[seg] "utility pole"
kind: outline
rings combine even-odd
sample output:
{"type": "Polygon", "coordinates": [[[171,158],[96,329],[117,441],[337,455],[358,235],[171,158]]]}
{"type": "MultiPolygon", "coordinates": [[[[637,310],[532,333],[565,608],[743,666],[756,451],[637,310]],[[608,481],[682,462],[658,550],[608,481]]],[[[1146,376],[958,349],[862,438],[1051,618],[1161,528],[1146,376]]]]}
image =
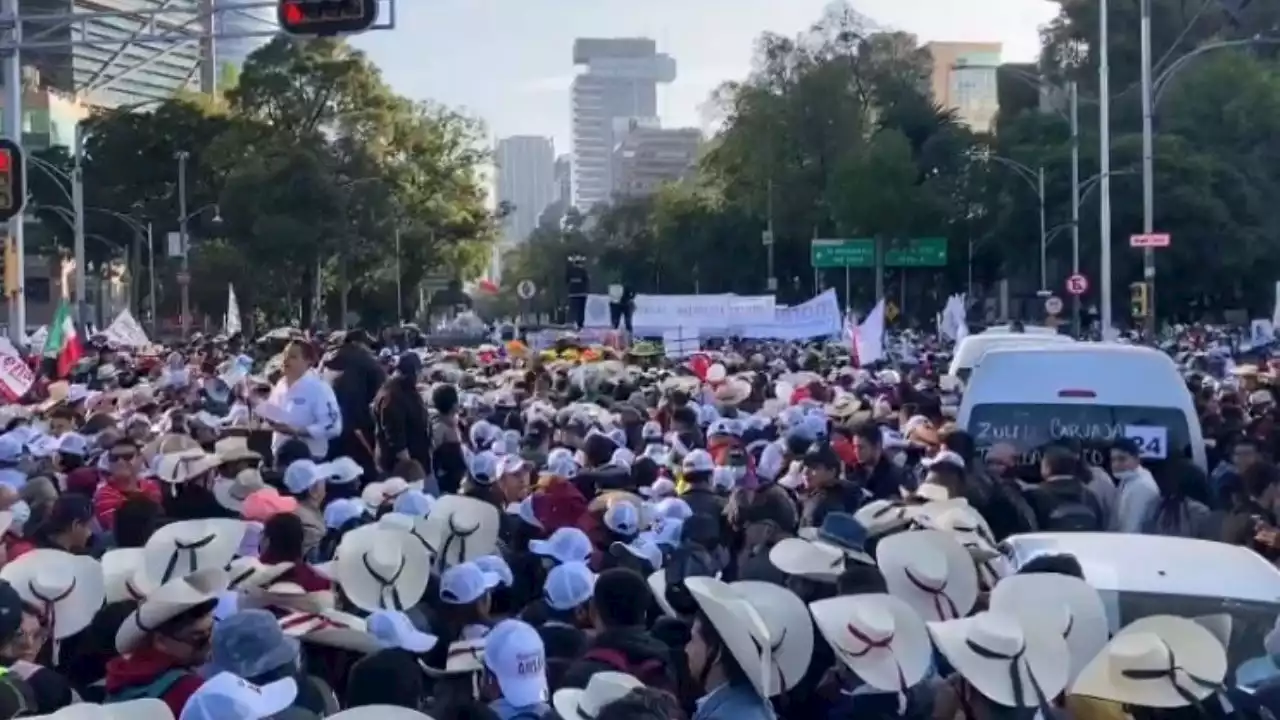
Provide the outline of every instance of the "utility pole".
{"type": "Polygon", "coordinates": [[[189,237],[188,231],[187,164],[189,156],[188,151],[178,151],[175,156],[178,162],[179,224],[181,251],[181,274],[179,279],[181,298],[181,327],[182,337],[184,341],[189,337],[191,323],[190,306],[189,237]]]}
{"type": "Polygon", "coordinates": [[[200,52],[200,93],[211,96],[216,94],[218,77],[216,41],[217,30],[216,23],[217,11],[214,0],[200,0],[199,9],[202,32],[199,44],[200,52]]]}
{"type": "MultiPolygon", "coordinates": [[[[1150,0],[1140,0],[1141,14],[1140,24],[1142,105],[1142,169],[1143,191],[1143,232],[1148,235],[1154,232],[1153,121],[1153,105],[1151,5],[1150,0]]],[[[1156,325],[1155,302],[1156,298],[1155,287],[1156,273],[1154,248],[1149,246],[1143,248],[1143,280],[1147,285],[1147,306],[1144,326],[1149,336],[1153,336],[1156,325]]]]}
{"type": "Polygon", "coordinates": [[[157,283],[155,265],[153,224],[148,222],[147,229],[148,265],[149,287],[150,321],[151,338],[155,338],[158,325],[158,314],[156,293],[157,283]]]}
{"type": "MultiPolygon", "coordinates": [[[[773,215],[773,182],[771,177],[767,183],[767,198],[766,202],[767,226],[762,236],[762,240],[767,250],[767,291],[773,293],[777,291],[778,287],[775,266],[775,245],[773,215]]],[[[815,286],[815,295],[817,291],[815,286]]]]}
{"type": "MultiPolygon", "coordinates": [[[[18,46],[22,39],[22,29],[19,20],[19,0],[3,0],[3,13],[12,23],[8,38],[14,47],[6,52],[3,112],[3,131],[21,145],[22,118],[21,114],[22,88],[22,76],[18,46]]],[[[12,274],[16,280],[17,293],[9,298],[9,336],[17,347],[26,341],[24,216],[20,213],[9,220],[8,231],[14,245],[14,252],[10,258],[17,265],[12,274]]]]}
{"type": "Polygon", "coordinates": [[[402,276],[401,253],[401,236],[398,224],[394,232],[395,247],[396,289],[396,315],[397,325],[402,322],[404,318],[402,310],[402,276]]]}
{"type": "MultiPolygon", "coordinates": [[[[1079,109],[1078,84],[1074,80],[1069,84],[1070,100],[1071,146],[1072,157],[1071,180],[1072,195],[1071,210],[1072,254],[1072,275],[1080,274],[1080,230],[1079,226],[1081,197],[1080,196],[1080,170],[1079,166],[1080,156],[1079,109]]],[[[1073,333],[1078,339],[1081,335],[1081,299],[1079,295],[1072,294],[1072,319],[1073,333]]]]}
{"type": "Polygon", "coordinates": [[[72,193],[74,228],[74,250],[76,267],[75,282],[76,320],[81,326],[88,320],[86,316],[87,304],[86,284],[87,264],[85,245],[85,220],[82,158],[83,154],[84,134],[81,126],[77,125],[75,132],[73,155],[72,183],[72,193]]]}
{"type": "Polygon", "coordinates": [[[1113,328],[1112,306],[1113,300],[1112,274],[1111,199],[1110,104],[1109,77],[1109,0],[1100,0],[1099,79],[1100,173],[1100,219],[1101,257],[1100,270],[1101,306],[1100,318],[1104,339],[1110,339],[1113,328]]]}
{"type": "Polygon", "coordinates": [[[1040,250],[1040,286],[1037,296],[1048,297],[1052,292],[1048,289],[1047,276],[1047,250],[1048,238],[1047,233],[1046,208],[1045,171],[1042,164],[1037,171],[1037,191],[1039,200],[1040,250]]]}

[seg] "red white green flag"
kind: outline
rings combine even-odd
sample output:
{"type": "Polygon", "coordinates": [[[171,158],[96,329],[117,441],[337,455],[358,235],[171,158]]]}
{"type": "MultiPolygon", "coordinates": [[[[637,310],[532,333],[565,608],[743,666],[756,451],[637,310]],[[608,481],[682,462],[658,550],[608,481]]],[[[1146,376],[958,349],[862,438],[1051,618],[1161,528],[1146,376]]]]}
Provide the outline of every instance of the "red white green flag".
{"type": "Polygon", "coordinates": [[[64,301],[60,305],[50,326],[42,355],[57,359],[57,376],[62,377],[66,376],[83,355],[83,349],[72,316],[69,304],[64,301]]]}

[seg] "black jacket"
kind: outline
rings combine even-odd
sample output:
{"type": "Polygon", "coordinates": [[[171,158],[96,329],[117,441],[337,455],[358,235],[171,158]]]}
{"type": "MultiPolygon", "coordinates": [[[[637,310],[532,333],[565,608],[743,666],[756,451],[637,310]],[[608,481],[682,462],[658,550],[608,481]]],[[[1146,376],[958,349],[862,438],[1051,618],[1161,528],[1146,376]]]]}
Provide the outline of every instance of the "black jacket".
{"type": "Polygon", "coordinates": [[[431,472],[432,443],[427,408],[410,380],[397,376],[388,382],[374,404],[374,424],[379,466],[384,472],[390,472],[396,463],[398,453],[406,451],[411,459],[417,461],[426,471],[431,472]]]}
{"type": "Polygon", "coordinates": [[[327,362],[328,369],[341,373],[332,382],[333,390],[343,417],[343,437],[354,436],[355,431],[363,431],[368,438],[373,428],[373,418],[370,405],[385,380],[385,372],[368,349],[358,344],[347,344],[338,349],[334,357],[327,362]]]}

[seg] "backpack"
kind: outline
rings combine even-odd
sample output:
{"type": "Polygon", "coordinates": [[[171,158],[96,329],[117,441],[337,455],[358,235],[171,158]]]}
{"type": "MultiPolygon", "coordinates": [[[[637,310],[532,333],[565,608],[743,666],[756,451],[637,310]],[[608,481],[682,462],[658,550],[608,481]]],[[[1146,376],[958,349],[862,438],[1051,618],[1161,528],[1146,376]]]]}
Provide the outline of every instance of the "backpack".
{"type": "Polygon", "coordinates": [[[585,653],[583,659],[604,664],[619,672],[631,675],[639,680],[646,686],[654,687],[674,693],[675,689],[672,685],[670,677],[666,673],[666,663],[657,658],[650,658],[636,664],[632,664],[624,653],[618,650],[609,648],[593,648],[585,653]]]}
{"type": "Polygon", "coordinates": [[[1094,532],[1103,530],[1102,513],[1090,493],[1083,485],[1079,485],[1074,497],[1068,497],[1056,494],[1052,495],[1054,503],[1048,514],[1046,531],[1094,532]]]}

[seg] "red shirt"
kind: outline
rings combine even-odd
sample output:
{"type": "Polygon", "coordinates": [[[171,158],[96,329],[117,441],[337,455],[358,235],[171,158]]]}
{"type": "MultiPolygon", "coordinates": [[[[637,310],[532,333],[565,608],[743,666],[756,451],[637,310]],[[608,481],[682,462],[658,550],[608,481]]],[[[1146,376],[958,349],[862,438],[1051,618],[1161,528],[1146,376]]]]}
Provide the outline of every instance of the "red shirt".
{"type": "MultiPolygon", "coordinates": [[[[293,567],[281,577],[279,581],[295,583],[308,593],[332,590],[332,584],[330,580],[316,572],[312,566],[304,562],[295,562],[293,567]]],[[[283,561],[277,558],[272,558],[269,552],[260,556],[259,560],[266,565],[272,565],[283,561]]]]}
{"type": "Polygon", "coordinates": [[[115,513],[124,502],[134,495],[141,494],[159,504],[163,501],[159,485],[153,480],[142,478],[138,479],[135,487],[130,488],[118,479],[113,477],[104,482],[94,494],[93,503],[95,516],[103,530],[109,531],[114,530],[115,513]]]}

